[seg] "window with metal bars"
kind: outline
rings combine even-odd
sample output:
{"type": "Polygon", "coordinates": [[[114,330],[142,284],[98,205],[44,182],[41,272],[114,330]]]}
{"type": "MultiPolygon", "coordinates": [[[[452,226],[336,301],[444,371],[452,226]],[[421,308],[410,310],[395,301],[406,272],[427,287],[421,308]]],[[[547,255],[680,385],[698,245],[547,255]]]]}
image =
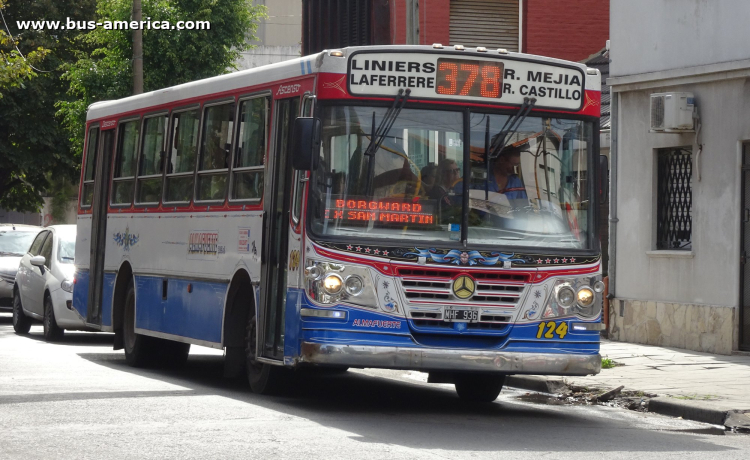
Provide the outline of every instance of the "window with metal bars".
{"type": "Polygon", "coordinates": [[[371,0],[303,0],[303,38],[302,42],[303,54],[311,54],[327,49],[376,44],[371,35],[373,8],[371,0]]]}
{"type": "Polygon", "coordinates": [[[657,249],[664,250],[692,250],[692,153],[691,148],[681,147],[677,148],[659,149],[657,153],[657,249]]]}

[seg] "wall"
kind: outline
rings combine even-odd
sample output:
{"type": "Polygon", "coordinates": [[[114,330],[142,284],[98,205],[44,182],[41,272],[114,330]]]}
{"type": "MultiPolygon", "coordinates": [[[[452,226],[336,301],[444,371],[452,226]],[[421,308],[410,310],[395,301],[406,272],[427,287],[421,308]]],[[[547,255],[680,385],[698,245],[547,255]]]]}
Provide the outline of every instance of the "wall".
{"type": "MultiPolygon", "coordinates": [[[[419,44],[426,45],[430,45],[434,43],[440,43],[446,45],[450,43],[450,0],[419,0],[419,25],[420,29],[419,44]]],[[[407,0],[387,0],[391,5],[391,30],[392,44],[406,44],[406,4],[407,0]]]]}
{"type": "Polygon", "coordinates": [[[744,45],[750,42],[750,29],[747,25],[750,3],[746,0],[611,0],[611,76],[628,75],[738,60],[750,59],[750,47],[744,45]]]}
{"type": "Polygon", "coordinates": [[[268,18],[261,21],[256,32],[258,40],[250,42],[256,47],[249,50],[242,52],[236,64],[239,70],[247,69],[300,57],[301,53],[302,15],[302,0],[254,0],[254,4],[264,4],[267,8],[268,18]]]}
{"type": "Polygon", "coordinates": [[[581,61],[605,47],[606,41],[609,37],[609,0],[524,0],[523,33],[523,52],[575,61],[581,61]]]}

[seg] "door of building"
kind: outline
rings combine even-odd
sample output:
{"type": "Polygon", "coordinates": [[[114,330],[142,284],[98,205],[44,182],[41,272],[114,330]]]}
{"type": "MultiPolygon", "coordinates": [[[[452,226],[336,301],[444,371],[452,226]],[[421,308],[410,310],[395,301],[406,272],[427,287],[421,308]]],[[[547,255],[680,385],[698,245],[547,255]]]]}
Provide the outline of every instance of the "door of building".
{"type": "Polygon", "coordinates": [[[740,310],[739,314],[740,328],[740,340],[739,347],[741,350],[750,351],[750,143],[745,143],[743,147],[742,178],[742,226],[741,241],[740,264],[740,274],[741,278],[740,283],[740,310]]]}

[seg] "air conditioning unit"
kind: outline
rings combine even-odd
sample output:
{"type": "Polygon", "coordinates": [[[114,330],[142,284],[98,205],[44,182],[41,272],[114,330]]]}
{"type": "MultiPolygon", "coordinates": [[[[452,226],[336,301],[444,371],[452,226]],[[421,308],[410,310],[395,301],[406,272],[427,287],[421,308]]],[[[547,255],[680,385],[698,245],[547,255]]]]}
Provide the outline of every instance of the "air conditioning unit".
{"type": "Polygon", "coordinates": [[[669,93],[654,93],[650,96],[651,130],[657,132],[690,132],[694,131],[694,120],[693,115],[695,107],[695,102],[693,93],[683,92],[673,92],[669,93]]]}

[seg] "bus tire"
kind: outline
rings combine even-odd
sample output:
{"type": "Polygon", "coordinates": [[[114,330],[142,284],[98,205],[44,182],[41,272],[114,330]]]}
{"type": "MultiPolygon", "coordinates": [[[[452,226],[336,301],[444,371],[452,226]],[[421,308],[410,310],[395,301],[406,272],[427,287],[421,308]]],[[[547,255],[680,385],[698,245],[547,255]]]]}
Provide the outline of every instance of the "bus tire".
{"type": "Polygon", "coordinates": [[[249,383],[251,388],[254,393],[267,395],[278,394],[282,392],[284,388],[284,369],[280,366],[276,366],[256,361],[257,351],[256,347],[257,330],[255,314],[248,321],[247,343],[246,354],[247,359],[246,364],[246,370],[249,383]]]}
{"type": "Polygon", "coordinates": [[[471,374],[455,375],[455,388],[458,395],[462,400],[473,402],[482,402],[486,403],[495,401],[501,391],[505,381],[506,375],[471,374]]]}
{"type": "Polygon", "coordinates": [[[17,288],[14,291],[12,315],[12,320],[14,331],[18,334],[26,334],[29,332],[31,325],[31,318],[27,317],[23,312],[20,294],[17,288]]]}
{"type": "Polygon", "coordinates": [[[49,342],[53,342],[61,340],[64,334],[64,330],[57,325],[51,298],[47,295],[44,300],[43,332],[45,340],[49,342]]]}
{"type": "Polygon", "coordinates": [[[154,344],[154,340],[150,337],[135,333],[135,296],[132,278],[126,290],[123,324],[123,338],[126,362],[133,367],[142,367],[148,364],[153,358],[154,344]]]}
{"type": "Polygon", "coordinates": [[[182,368],[187,362],[191,345],[186,343],[168,340],[160,340],[159,347],[159,358],[161,362],[165,367],[174,368],[182,368]]]}

